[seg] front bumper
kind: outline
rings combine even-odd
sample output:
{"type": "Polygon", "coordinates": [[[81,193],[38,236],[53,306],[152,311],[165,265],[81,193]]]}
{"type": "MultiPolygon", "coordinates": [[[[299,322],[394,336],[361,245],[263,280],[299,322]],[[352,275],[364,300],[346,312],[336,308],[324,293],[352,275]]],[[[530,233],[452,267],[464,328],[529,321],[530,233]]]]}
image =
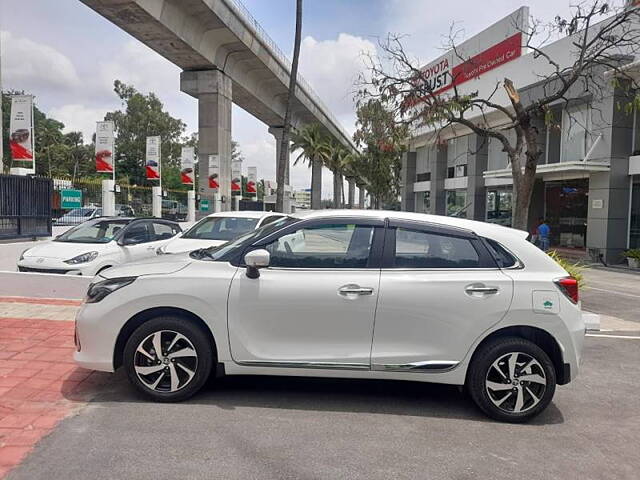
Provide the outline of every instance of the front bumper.
{"type": "Polygon", "coordinates": [[[70,275],[87,275],[92,276],[91,272],[93,269],[92,261],[84,264],[71,265],[64,262],[63,260],[54,258],[30,257],[24,257],[24,259],[17,262],[18,272],[55,274],[70,275]]]}
{"type": "Polygon", "coordinates": [[[119,329],[113,322],[105,321],[106,312],[101,302],[94,304],[83,304],[76,315],[75,324],[75,334],[78,351],[74,352],[74,360],[79,366],[89,369],[110,372],[114,371],[113,359],[114,349],[119,329]]]}

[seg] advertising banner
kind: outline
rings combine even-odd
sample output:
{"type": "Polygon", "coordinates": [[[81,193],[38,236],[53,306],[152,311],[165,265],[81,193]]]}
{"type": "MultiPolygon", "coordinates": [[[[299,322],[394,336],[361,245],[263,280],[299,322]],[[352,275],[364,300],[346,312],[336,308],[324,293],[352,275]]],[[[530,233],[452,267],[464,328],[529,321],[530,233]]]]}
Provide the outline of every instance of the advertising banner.
{"type": "Polygon", "coordinates": [[[242,174],[241,176],[242,161],[241,159],[232,160],[231,178],[231,189],[232,193],[235,192],[240,192],[241,194],[242,188],[242,174]]]}
{"type": "Polygon", "coordinates": [[[146,153],[145,162],[146,178],[149,180],[160,180],[161,170],[161,136],[151,136],[146,138],[146,153]]]}
{"type": "Polygon", "coordinates": [[[250,195],[257,195],[257,167],[248,167],[248,171],[246,187],[246,193],[250,195]]]}
{"type": "Polygon", "coordinates": [[[17,95],[11,97],[10,128],[10,138],[9,140],[12,160],[15,160],[29,163],[30,168],[33,168],[34,156],[33,124],[32,120],[33,102],[33,97],[29,95],[17,95]]]}
{"type": "Polygon", "coordinates": [[[220,159],[219,155],[209,155],[208,158],[209,173],[208,177],[209,187],[213,189],[218,189],[219,187],[220,163],[220,159]]]}
{"type": "Polygon", "coordinates": [[[195,177],[194,169],[195,165],[195,156],[194,147],[183,147],[181,153],[181,179],[183,184],[193,185],[195,177]]]}
{"type": "Polygon", "coordinates": [[[113,173],[114,171],[113,159],[114,143],[114,123],[111,121],[103,121],[97,122],[96,131],[95,153],[96,169],[97,172],[108,173],[113,173]]]}

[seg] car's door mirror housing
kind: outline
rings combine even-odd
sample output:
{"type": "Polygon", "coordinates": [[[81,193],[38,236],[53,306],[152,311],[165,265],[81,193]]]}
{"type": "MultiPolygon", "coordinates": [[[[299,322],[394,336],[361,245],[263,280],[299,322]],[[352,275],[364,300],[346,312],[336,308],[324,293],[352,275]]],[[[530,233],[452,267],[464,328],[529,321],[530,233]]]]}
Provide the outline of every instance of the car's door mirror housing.
{"type": "Polygon", "coordinates": [[[135,238],[131,237],[123,236],[118,243],[121,246],[125,246],[134,245],[138,243],[135,238]]]}
{"type": "Polygon", "coordinates": [[[247,253],[244,258],[245,263],[246,267],[246,273],[247,277],[254,279],[260,277],[259,269],[268,267],[270,263],[270,254],[267,250],[263,249],[258,249],[247,253]]]}

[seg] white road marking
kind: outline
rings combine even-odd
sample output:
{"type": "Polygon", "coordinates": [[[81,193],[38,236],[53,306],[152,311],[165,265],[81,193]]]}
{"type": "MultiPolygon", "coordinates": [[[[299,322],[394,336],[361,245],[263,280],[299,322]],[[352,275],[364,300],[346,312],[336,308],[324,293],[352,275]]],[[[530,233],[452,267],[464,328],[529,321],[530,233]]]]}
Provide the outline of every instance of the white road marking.
{"type": "Polygon", "coordinates": [[[636,298],[640,298],[640,295],[631,294],[627,293],[619,292],[590,286],[585,288],[586,289],[596,290],[613,294],[622,296],[626,296],[636,298]]]}
{"type": "Polygon", "coordinates": [[[634,336],[618,335],[598,334],[586,334],[585,336],[589,337],[608,338],[629,339],[631,339],[640,340],[640,336],[634,336]]]}

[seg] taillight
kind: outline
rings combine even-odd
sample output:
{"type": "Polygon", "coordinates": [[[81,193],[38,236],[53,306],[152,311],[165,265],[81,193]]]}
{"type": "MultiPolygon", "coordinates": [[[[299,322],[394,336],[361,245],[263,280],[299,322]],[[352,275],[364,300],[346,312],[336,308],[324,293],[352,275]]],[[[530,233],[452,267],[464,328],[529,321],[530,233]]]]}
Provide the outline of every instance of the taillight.
{"type": "Polygon", "coordinates": [[[565,296],[575,304],[577,304],[579,300],[579,287],[578,282],[575,278],[571,277],[566,277],[555,280],[555,283],[558,287],[565,295],[565,296]]]}

